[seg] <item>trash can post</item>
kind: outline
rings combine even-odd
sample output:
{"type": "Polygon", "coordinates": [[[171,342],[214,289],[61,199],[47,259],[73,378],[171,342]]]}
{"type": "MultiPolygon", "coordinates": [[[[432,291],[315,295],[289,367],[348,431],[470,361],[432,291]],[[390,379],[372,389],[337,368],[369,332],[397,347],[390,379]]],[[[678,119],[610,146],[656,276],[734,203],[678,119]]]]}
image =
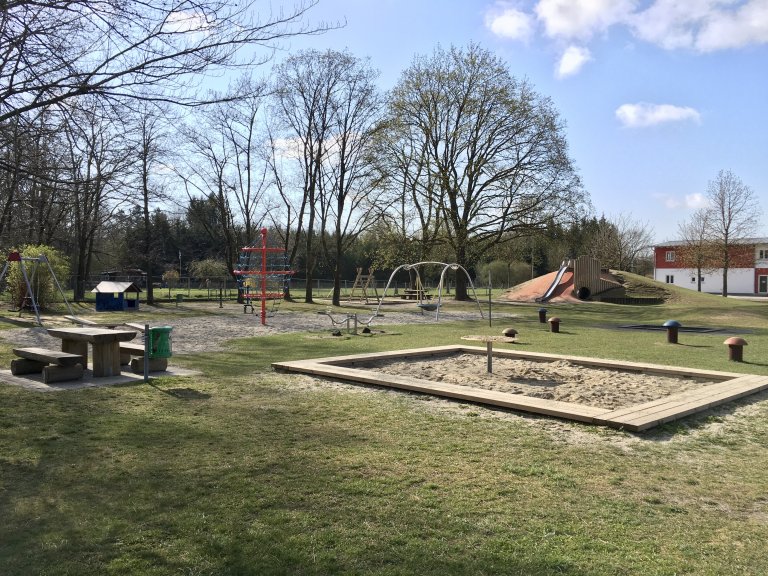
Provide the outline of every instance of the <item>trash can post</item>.
{"type": "Polygon", "coordinates": [[[747,345],[746,340],[740,337],[731,337],[726,339],[724,343],[728,346],[729,350],[729,360],[737,362],[743,362],[743,347],[747,345]]]}
{"type": "Polygon", "coordinates": [[[667,342],[673,344],[678,344],[678,333],[679,329],[682,325],[679,321],[673,320],[667,320],[663,325],[667,330],[667,342]]]}

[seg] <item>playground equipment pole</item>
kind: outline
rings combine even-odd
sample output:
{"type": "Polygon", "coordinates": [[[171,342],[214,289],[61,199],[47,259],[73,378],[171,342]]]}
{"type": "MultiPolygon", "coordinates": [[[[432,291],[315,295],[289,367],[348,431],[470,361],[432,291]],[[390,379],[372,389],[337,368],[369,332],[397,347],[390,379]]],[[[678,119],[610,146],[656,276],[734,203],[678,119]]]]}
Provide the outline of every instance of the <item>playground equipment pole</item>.
{"type": "MultiPolygon", "coordinates": [[[[489,322],[489,327],[492,327],[492,305],[491,292],[492,288],[491,273],[490,266],[489,269],[488,293],[488,300],[489,322]]],[[[490,361],[490,355],[489,357],[489,363],[490,361]]],[[[489,371],[490,373],[490,368],[489,371]]]]}
{"type": "Polygon", "coordinates": [[[267,232],[267,228],[262,228],[261,231],[262,244],[261,267],[261,324],[266,326],[266,288],[267,266],[267,239],[266,241],[267,232]]]}

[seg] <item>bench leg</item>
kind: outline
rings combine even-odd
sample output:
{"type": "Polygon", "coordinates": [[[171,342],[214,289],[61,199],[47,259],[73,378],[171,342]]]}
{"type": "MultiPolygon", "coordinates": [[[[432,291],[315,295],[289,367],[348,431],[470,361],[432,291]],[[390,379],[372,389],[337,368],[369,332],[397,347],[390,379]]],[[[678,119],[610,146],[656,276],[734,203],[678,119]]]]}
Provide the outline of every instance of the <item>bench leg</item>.
{"type": "Polygon", "coordinates": [[[65,352],[79,355],[83,358],[84,362],[83,367],[87,366],[88,358],[88,342],[81,341],[62,339],[62,351],[65,352]]]}
{"type": "Polygon", "coordinates": [[[50,383],[65,381],[80,379],[83,377],[84,371],[82,365],[76,364],[75,366],[67,367],[52,365],[44,367],[42,371],[43,378],[43,382],[47,384],[50,383]]]}
{"type": "Polygon", "coordinates": [[[93,349],[92,368],[94,377],[116,376],[121,375],[119,341],[95,344],[93,344],[93,349]]]}
{"type": "Polygon", "coordinates": [[[47,366],[47,363],[23,358],[18,358],[11,361],[11,373],[14,375],[19,375],[35,373],[41,373],[43,369],[47,366]]]}
{"type": "MultiPolygon", "coordinates": [[[[167,358],[150,358],[149,363],[149,372],[166,371],[168,364],[167,358]]],[[[144,374],[144,357],[138,357],[131,360],[130,364],[132,372],[139,374],[144,374]]]]}

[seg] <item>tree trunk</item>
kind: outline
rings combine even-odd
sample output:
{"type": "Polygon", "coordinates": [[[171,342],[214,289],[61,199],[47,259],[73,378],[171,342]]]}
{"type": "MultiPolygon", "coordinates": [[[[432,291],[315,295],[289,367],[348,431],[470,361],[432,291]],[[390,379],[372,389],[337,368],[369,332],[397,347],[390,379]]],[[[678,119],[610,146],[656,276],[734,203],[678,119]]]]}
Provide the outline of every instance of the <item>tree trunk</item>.
{"type": "Polygon", "coordinates": [[[332,304],[335,306],[340,306],[341,267],[342,251],[342,231],[337,220],[335,243],[335,258],[333,284],[332,304]]]}
{"type": "MultiPolygon", "coordinates": [[[[469,300],[467,282],[467,278],[461,269],[456,271],[456,289],[455,300],[460,301],[465,301],[469,300]]],[[[462,244],[456,249],[456,263],[463,267],[466,271],[467,268],[466,263],[466,250],[462,244]]]]}
{"type": "Polygon", "coordinates": [[[340,266],[338,261],[334,267],[333,287],[332,298],[332,305],[336,306],[340,306],[340,275],[341,277],[340,266]]]}

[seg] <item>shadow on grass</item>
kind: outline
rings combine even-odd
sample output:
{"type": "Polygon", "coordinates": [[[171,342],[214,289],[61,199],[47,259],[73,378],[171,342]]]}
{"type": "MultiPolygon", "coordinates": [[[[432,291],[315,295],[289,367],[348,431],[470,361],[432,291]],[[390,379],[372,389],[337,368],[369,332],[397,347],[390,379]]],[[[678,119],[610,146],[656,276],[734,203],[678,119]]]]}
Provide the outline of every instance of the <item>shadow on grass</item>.
{"type": "Polygon", "coordinates": [[[166,395],[185,400],[203,400],[210,399],[213,395],[188,388],[176,388],[164,389],[157,386],[153,381],[148,382],[149,386],[166,395]]]}

